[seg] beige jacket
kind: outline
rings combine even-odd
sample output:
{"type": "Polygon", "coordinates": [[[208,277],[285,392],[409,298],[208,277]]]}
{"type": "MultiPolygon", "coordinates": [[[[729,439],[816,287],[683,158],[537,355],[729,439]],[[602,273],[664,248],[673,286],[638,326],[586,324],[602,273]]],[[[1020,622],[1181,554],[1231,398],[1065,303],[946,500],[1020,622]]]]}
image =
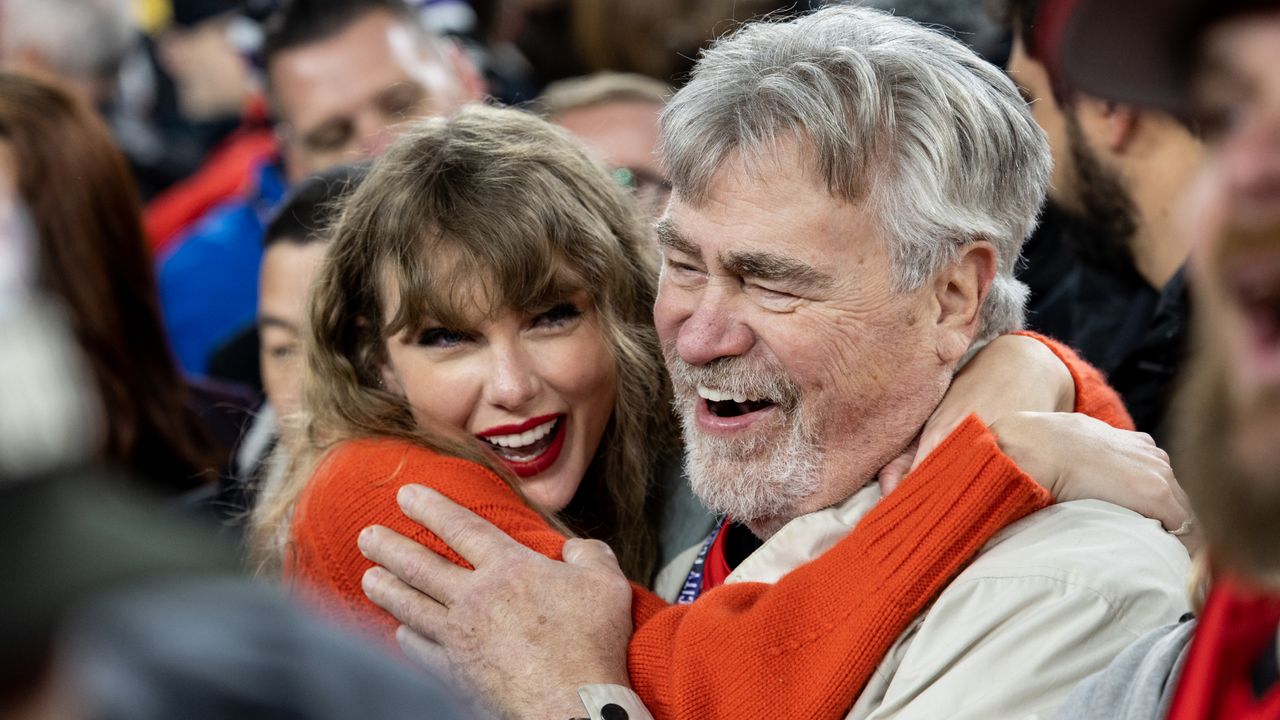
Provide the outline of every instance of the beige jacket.
{"type": "MultiPolygon", "coordinates": [[[[1109,503],[1091,500],[1059,504],[1031,515],[999,532],[895,643],[847,716],[850,720],[961,718],[1038,718],[1050,716],[1077,682],[1102,668],[1127,645],[1151,628],[1176,621],[1188,609],[1183,589],[1189,561],[1181,544],[1153,521],[1109,503]]],[[[730,574],[727,582],[776,582],[784,574],[826,551],[853,528],[880,498],[879,486],[873,483],[840,505],[797,518],[785,526],[730,574]]],[[[600,710],[610,702],[622,706],[632,720],[651,717],[632,691],[616,686],[586,686],[579,692],[592,718],[606,717],[600,710]]],[[[658,578],[659,593],[668,596],[684,577],[674,563],[658,578]]]]}

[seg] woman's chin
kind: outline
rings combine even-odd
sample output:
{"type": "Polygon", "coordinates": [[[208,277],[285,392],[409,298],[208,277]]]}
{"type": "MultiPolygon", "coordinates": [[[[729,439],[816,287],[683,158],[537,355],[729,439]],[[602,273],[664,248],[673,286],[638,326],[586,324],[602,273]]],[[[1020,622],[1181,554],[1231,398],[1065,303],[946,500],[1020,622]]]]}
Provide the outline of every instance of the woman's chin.
{"type": "Polygon", "coordinates": [[[541,511],[552,514],[558,513],[568,506],[577,490],[580,480],[563,477],[563,473],[549,471],[530,477],[521,479],[521,490],[530,504],[541,511]]]}

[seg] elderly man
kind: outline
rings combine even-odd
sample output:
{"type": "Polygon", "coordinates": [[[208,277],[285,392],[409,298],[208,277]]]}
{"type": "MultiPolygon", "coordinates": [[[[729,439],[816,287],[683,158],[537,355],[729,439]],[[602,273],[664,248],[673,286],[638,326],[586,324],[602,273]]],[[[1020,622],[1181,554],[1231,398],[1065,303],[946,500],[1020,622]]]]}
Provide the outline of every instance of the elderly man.
{"type": "MultiPolygon", "coordinates": [[[[675,193],[658,230],[665,258],[655,316],[683,423],[690,483],[705,504],[730,518],[701,552],[702,575],[688,578],[691,596],[722,582],[773,582],[832,546],[879,502],[878,472],[913,442],[972,348],[1019,325],[1025,290],[1011,275],[1019,247],[1032,228],[1050,171],[1046,142],[1009,79],[958,43],[904,20],[861,8],[834,7],[789,22],[752,24],[706,51],[688,85],[675,95],[662,120],[663,148],[675,193]]],[[[852,718],[1021,717],[1054,709],[1077,680],[1105,663],[1141,630],[1176,618],[1184,609],[1180,585],[1188,563],[1180,545],[1154,524],[1104,502],[1065,503],[1034,514],[1001,532],[892,645],[854,705],[839,710],[852,718]]],[[[582,715],[569,701],[581,683],[584,706],[595,717],[644,717],[644,710],[625,689],[626,595],[617,594],[617,565],[587,549],[565,564],[538,562],[431,494],[419,493],[408,509],[476,565],[446,588],[430,583],[437,605],[416,614],[389,597],[404,590],[380,571],[366,577],[368,594],[431,637],[402,632],[405,649],[425,660],[446,658],[506,714],[542,717],[582,715]]],[[[380,531],[361,538],[369,558],[413,581],[415,559],[380,531]]],[[[741,658],[744,682],[763,683],[771,671],[768,657],[741,658]]]]}
{"type": "Polygon", "coordinates": [[[1191,365],[1179,417],[1183,462],[1179,468],[1203,525],[1215,572],[1201,617],[1153,631],[1124,652],[1108,670],[1083,684],[1063,707],[1062,718],[1172,719],[1280,717],[1280,674],[1277,670],[1280,614],[1280,340],[1276,298],[1280,296],[1280,34],[1280,3],[1276,0],[1194,0],[1173,4],[1150,0],[1125,3],[1081,2],[1064,53],[1064,63],[1081,85],[1102,96],[1168,110],[1193,121],[1204,133],[1209,158],[1186,205],[1183,226],[1192,243],[1191,273],[1202,342],[1191,365]]]}

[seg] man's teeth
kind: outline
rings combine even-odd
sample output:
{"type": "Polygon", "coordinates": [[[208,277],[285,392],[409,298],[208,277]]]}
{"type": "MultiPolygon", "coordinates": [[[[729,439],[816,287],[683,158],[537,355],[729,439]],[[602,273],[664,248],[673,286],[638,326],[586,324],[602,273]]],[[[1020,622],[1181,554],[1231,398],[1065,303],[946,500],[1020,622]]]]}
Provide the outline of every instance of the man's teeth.
{"type": "Polygon", "coordinates": [[[516,448],[525,447],[546,437],[552,430],[557,422],[557,418],[522,433],[484,437],[484,441],[506,448],[516,448]]]}
{"type": "Polygon", "coordinates": [[[712,402],[724,402],[731,401],[739,403],[754,402],[765,402],[766,400],[762,398],[753,398],[742,395],[737,395],[712,389],[702,385],[697,385],[697,394],[703,399],[712,402]]]}

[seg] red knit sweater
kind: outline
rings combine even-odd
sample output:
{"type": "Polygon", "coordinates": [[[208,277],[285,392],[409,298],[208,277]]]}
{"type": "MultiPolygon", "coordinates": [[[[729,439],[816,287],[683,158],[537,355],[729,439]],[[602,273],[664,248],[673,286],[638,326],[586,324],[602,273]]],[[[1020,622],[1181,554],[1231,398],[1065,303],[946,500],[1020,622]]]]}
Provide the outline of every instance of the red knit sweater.
{"type": "MultiPolygon", "coordinates": [[[[993,435],[972,415],[839,543],[816,560],[789,573],[778,584],[738,583],[716,588],[691,605],[670,607],[644,588],[634,586],[633,618],[636,629],[628,650],[632,685],[657,718],[757,717],[842,718],[895,639],[986,541],[1004,526],[1052,502],[1048,494],[1000,452],[993,435]]],[[[474,464],[393,440],[362,440],[343,443],[324,458],[300,500],[292,528],[293,543],[285,574],[329,598],[334,614],[364,632],[390,641],[398,623],[367,600],[361,589],[361,576],[370,565],[356,548],[357,533],[371,524],[385,525],[463,566],[467,563],[432,534],[405,518],[394,500],[398,487],[413,483],[429,485],[492,522],[526,546],[558,560],[564,540],[494,474],[474,464]]],[[[1077,385],[1077,409],[1121,427],[1133,427],[1120,401],[1095,371],[1065,348],[1049,343],[1069,367],[1077,385]]]]}

